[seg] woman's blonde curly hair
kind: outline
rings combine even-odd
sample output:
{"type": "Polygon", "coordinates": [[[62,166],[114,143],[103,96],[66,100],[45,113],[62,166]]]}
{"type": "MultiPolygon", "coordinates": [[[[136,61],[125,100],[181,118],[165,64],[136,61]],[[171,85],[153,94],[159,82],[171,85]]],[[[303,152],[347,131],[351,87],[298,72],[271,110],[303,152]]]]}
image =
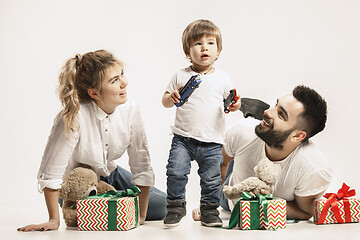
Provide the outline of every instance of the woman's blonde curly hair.
{"type": "Polygon", "coordinates": [[[101,90],[101,85],[107,70],[114,65],[124,68],[124,64],[113,56],[113,54],[105,50],[97,50],[97,51],[85,53],[84,55],[77,54],[75,57],[68,59],[62,68],[59,77],[58,94],[63,107],[62,114],[66,135],[70,134],[71,135],[79,129],[79,125],[77,120],[77,116],[80,106],[80,102],[88,102],[93,100],[88,94],[88,89],[94,89],[101,90]]]}

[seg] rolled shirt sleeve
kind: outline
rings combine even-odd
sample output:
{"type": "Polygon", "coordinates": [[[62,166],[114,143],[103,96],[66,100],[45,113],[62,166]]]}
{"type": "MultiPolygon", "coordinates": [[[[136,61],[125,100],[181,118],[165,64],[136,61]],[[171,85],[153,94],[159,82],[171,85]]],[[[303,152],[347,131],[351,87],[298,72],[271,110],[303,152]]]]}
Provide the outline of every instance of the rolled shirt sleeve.
{"type": "Polygon", "coordinates": [[[65,136],[64,127],[64,123],[60,112],[55,118],[53,126],[43,155],[41,164],[37,175],[38,183],[38,189],[41,193],[44,188],[48,188],[57,190],[61,187],[63,176],[69,160],[78,141],[78,136],[76,132],[73,136],[65,136]]]}
{"type": "Polygon", "coordinates": [[[130,143],[127,150],[129,158],[129,162],[130,170],[132,174],[132,184],[143,186],[153,186],[155,182],[155,178],[151,163],[148,144],[144,126],[139,106],[137,105],[133,116],[130,134],[130,143]]]}

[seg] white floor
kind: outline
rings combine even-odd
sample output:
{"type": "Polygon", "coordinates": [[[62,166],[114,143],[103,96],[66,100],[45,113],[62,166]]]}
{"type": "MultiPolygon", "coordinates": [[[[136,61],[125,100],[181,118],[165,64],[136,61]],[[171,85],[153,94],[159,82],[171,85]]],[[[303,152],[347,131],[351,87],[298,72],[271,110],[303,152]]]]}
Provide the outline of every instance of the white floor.
{"type": "MultiPolygon", "coordinates": [[[[233,230],[209,228],[201,226],[199,222],[194,222],[191,217],[191,212],[189,208],[188,213],[179,226],[171,229],[164,229],[161,221],[146,222],[146,224],[132,230],[124,232],[85,232],[67,228],[62,221],[62,225],[58,231],[38,232],[17,232],[16,230],[20,223],[29,223],[28,221],[40,218],[45,217],[47,213],[30,216],[27,214],[20,216],[11,213],[11,208],[2,211],[0,225],[2,239],[74,239],[79,240],[84,239],[88,240],[97,239],[113,238],[134,239],[138,240],[145,239],[154,239],[158,240],[167,239],[177,240],[192,239],[206,240],[217,239],[235,239],[242,238],[247,240],[263,238],[282,239],[359,239],[360,233],[360,223],[321,225],[316,225],[311,221],[303,221],[299,223],[288,224],[285,229],[274,231],[255,230],[247,231],[243,231],[236,229],[231,229],[233,230]]],[[[221,216],[224,220],[224,225],[228,225],[229,214],[221,209],[221,216]]],[[[31,208],[30,212],[34,213],[38,212],[38,209],[31,208]]],[[[21,206],[25,209],[27,207],[21,206]]]]}
{"type": "MultiPolygon", "coordinates": [[[[164,240],[162,239],[181,240],[189,239],[206,240],[218,239],[225,240],[236,239],[247,240],[263,238],[270,238],[275,240],[284,239],[298,240],[315,239],[321,240],[342,239],[347,240],[360,239],[360,223],[316,225],[311,221],[305,221],[293,224],[288,224],[286,229],[274,231],[257,230],[245,231],[234,229],[230,230],[222,229],[209,228],[201,226],[199,222],[193,222],[191,215],[191,211],[198,206],[200,195],[200,188],[197,183],[199,179],[194,171],[190,176],[189,183],[193,183],[187,187],[187,215],[178,227],[171,229],[164,229],[161,221],[147,222],[143,225],[135,229],[125,232],[90,232],[78,231],[75,229],[67,229],[64,222],[62,220],[59,230],[46,232],[17,232],[17,228],[30,224],[44,222],[48,217],[43,195],[38,193],[33,187],[37,182],[29,176],[24,174],[19,180],[25,179],[23,185],[27,187],[20,191],[15,187],[19,185],[9,185],[4,179],[0,201],[0,235],[1,240],[14,239],[38,239],[42,240],[50,239],[55,240],[59,239],[78,240],[93,240],[109,238],[141,240],[145,239],[164,240]]],[[[221,216],[224,221],[224,226],[227,226],[230,213],[220,210],[221,216]]],[[[336,188],[329,190],[329,192],[335,192],[336,188]]]]}

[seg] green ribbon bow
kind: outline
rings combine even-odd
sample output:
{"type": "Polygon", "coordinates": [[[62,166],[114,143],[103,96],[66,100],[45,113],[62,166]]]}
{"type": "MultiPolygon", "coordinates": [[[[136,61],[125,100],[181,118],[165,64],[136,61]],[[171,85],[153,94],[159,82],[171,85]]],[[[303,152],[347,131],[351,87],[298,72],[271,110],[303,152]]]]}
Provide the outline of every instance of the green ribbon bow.
{"type": "Polygon", "coordinates": [[[138,193],[139,195],[141,192],[141,190],[137,187],[135,186],[129,189],[126,189],[126,190],[120,193],[116,191],[112,190],[105,193],[96,195],[83,198],[84,199],[95,199],[109,197],[115,198],[128,197],[136,197],[138,193]]]}
{"type": "Polygon", "coordinates": [[[108,201],[108,230],[111,231],[116,231],[117,229],[117,200],[118,198],[127,197],[134,197],[135,205],[136,222],[136,226],[138,226],[139,222],[138,215],[139,217],[139,208],[137,198],[136,200],[137,194],[141,194],[141,190],[137,187],[135,186],[133,187],[124,191],[120,193],[116,191],[112,190],[105,193],[87,197],[83,198],[84,199],[95,199],[111,197],[108,201]]]}
{"type": "Polygon", "coordinates": [[[272,194],[258,195],[254,196],[251,194],[247,192],[242,192],[241,197],[237,202],[234,207],[229,220],[229,225],[228,229],[234,228],[234,227],[238,225],[240,226],[240,201],[243,200],[248,200],[250,201],[250,209],[251,209],[250,214],[250,225],[252,229],[259,229],[260,227],[260,205],[262,206],[266,224],[268,221],[267,215],[268,201],[266,200],[270,200],[274,198],[272,194]],[[258,202],[249,200],[255,200],[258,199],[258,202]]]}

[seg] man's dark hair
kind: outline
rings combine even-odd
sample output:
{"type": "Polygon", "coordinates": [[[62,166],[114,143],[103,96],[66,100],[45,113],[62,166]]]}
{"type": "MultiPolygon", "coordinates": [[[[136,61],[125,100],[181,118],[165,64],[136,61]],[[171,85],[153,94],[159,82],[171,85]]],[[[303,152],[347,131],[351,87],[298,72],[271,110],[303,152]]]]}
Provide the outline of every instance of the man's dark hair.
{"type": "Polygon", "coordinates": [[[325,100],[314,90],[308,87],[303,85],[299,85],[294,88],[292,93],[295,98],[303,104],[304,108],[304,112],[299,115],[299,127],[306,132],[306,137],[303,142],[320,132],[325,128],[327,117],[327,104],[325,100]]]}

